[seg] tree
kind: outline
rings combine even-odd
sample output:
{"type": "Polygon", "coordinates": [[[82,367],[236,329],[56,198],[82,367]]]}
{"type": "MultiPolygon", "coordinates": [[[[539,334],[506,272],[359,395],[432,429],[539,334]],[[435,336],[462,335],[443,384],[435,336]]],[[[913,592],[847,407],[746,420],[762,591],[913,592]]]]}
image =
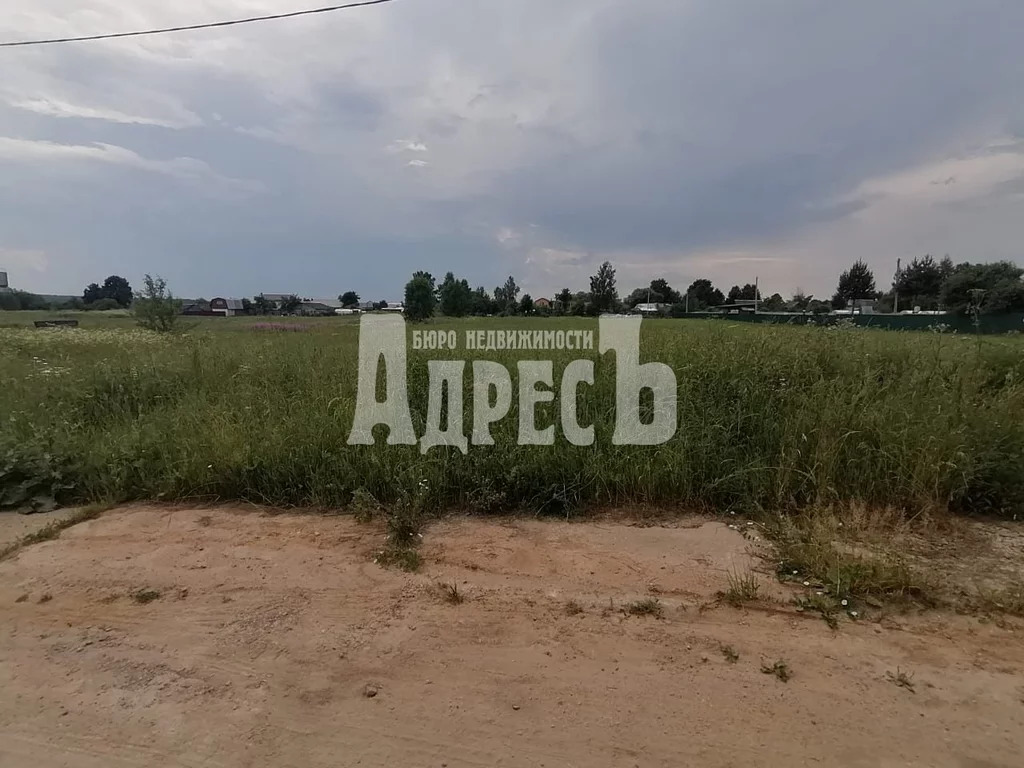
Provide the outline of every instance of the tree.
{"type": "Polygon", "coordinates": [[[926,255],[920,259],[914,258],[909,265],[898,272],[894,288],[903,305],[920,306],[932,310],[938,303],[945,277],[952,272],[952,262],[946,258],[949,263],[946,267],[935,261],[932,256],[926,255]]]}
{"type": "Polygon", "coordinates": [[[301,299],[293,294],[281,299],[278,303],[278,309],[282,312],[288,314],[295,312],[301,305],[301,299]]]}
{"type": "Polygon", "coordinates": [[[756,299],[761,299],[760,293],[756,286],[748,283],[741,287],[735,285],[731,288],[727,297],[728,304],[734,304],[738,302],[752,302],[756,299]]]}
{"type": "Polygon", "coordinates": [[[577,292],[570,303],[569,315],[580,317],[591,315],[592,313],[591,306],[592,306],[588,299],[581,298],[581,294],[577,292]]]}
{"type": "Polygon", "coordinates": [[[444,315],[452,317],[462,317],[469,313],[472,305],[473,294],[466,279],[456,279],[452,272],[448,272],[438,291],[439,300],[441,311],[444,315]]]}
{"type": "Polygon", "coordinates": [[[670,287],[666,280],[662,278],[654,279],[650,284],[650,302],[657,303],[675,304],[680,302],[681,298],[679,293],[670,287]]]}
{"type": "Polygon", "coordinates": [[[760,308],[761,310],[769,312],[779,312],[784,311],[786,307],[786,303],[780,294],[775,293],[761,303],[760,308]]]}
{"type": "Polygon", "coordinates": [[[253,308],[253,303],[247,298],[242,297],[242,309],[244,313],[248,315],[252,314],[253,308]]]}
{"type": "Polygon", "coordinates": [[[690,286],[687,291],[689,298],[689,306],[692,311],[697,311],[711,307],[715,307],[725,303],[725,297],[719,289],[715,288],[710,280],[706,279],[697,279],[690,286]]]}
{"type": "Polygon", "coordinates": [[[422,322],[433,316],[436,303],[435,290],[432,277],[427,273],[417,271],[405,287],[405,300],[404,307],[406,316],[413,322],[422,322]]]}
{"type": "Polygon", "coordinates": [[[567,312],[569,311],[572,298],[572,293],[569,288],[564,288],[555,295],[555,299],[559,304],[563,312],[567,312]]]}
{"type": "Polygon", "coordinates": [[[943,277],[941,268],[931,255],[926,255],[919,259],[915,257],[910,263],[898,273],[895,287],[899,294],[905,296],[925,296],[936,297],[940,294],[943,277]]]}
{"type": "Polygon", "coordinates": [[[647,288],[638,288],[634,290],[622,301],[623,305],[629,308],[633,308],[642,303],[646,303],[649,294],[647,288]]]}
{"type": "Polygon", "coordinates": [[[106,278],[102,287],[102,298],[109,298],[114,300],[122,307],[127,307],[131,304],[133,296],[132,288],[125,278],[116,275],[112,275],[106,278]]]}
{"type": "Polygon", "coordinates": [[[90,283],[83,292],[83,302],[87,305],[91,304],[103,298],[102,288],[96,283],[90,283]]]}
{"type": "Polygon", "coordinates": [[[805,294],[802,289],[798,287],[794,293],[792,298],[787,306],[790,311],[799,312],[803,312],[807,310],[809,305],[814,296],[805,294]]]}
{"type": "Polygon", "coordinates": [[[175,298],[167,288],[165,280],[161,277],[152,277],[148,273],[144,277],[144,289],[136,298],[132,310],[140,326],[149,330],[164,333],[174,331],[178,324],[181,307],[181,301],[175,298]]]}
{"type": "Polygon", "coordinates": [[[861,260],[857,260],[851,267],[840,275],[836,293],[833,299],[833,304],[840,300],[843,302],[843,306],[857,299],[873,298],[876,292],[874,276],[867,264],[861,260]]]}
{"type": "Polygon", "coordinates": [[[520,290],[513,277],[509,276],[504,285],[496,288],[494,292],[494,300],[498,307],[498,311],[508,313],[514,313],[516,308],[516,301],[520,290]]]}
{"type": "Polygon", "coordinates": [[[1009,261],[984,264],[964,263],[956,266],[953,272],[943,283],[941,298],[944,305],[948,310],[963,315],[971,314],[975,310],[982,314],[993,314],[1005,312],[1024,311],[1024,283],[1022,277],[1024,270],[1009,261]]]}
{"type": "Polygon", "coordinates": [[[357,306],[360,302],[360,297],[355,291],[347,291],[340,295],[339,296],[339,301],[343,307],[352,307],[357,306]]]}
{"type": "Polygon", "coordinates": [[[106,299],[113,301],[117,307],[127,307],[131,304],[133,296],[131,286],[125,278],[115,275],[111,275],[106,278],[102,286],[95,283],[90,283],[83,293],[83,302],[87,305],[106,299]]]}
{"type": "Polygon", "coordinates": [[[534,305],[533,300],[530,294],[524,294],[520,302],[519,310],[522,315],[530,315],[534,313],[534,305]]]}
{"type": "Polygon", "coordinates": [[[431,290],[435,297],[435,302],[437,298],[437,288],[435,279],[430,272],[423,271],[414,272],[413,277],[421,277],[428,281],[431,290]]]}
{"type": "Polygon", "coordinates": [[[490,295],[482,285],[473,291],[470,297],[470,304],[469,313],[478,316],[493,315],[494,303],[490,295]]]}
{"type": "Polygon", "coordinates": [[[605,312],[613,310],[618,302],[616,284],[615,271],[610,262],[605,261],[599,268],[596,274],[590,278],[590,284],[592,300],[595,309],[599,312],[605,312]]]}
{"type": "Polygon", "coordinates": [[[268,299],[262,294],[255,296],[252,302],[252,306],[256,313],[260,315],[266,315],[273,311],[276,307],[275,303],[268,299]]]}

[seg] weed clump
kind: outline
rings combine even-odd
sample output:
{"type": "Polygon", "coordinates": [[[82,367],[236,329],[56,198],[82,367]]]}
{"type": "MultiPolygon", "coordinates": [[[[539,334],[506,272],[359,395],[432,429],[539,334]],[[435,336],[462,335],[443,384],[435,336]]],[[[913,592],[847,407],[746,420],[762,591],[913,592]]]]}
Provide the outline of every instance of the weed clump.
{"type": "MultiPolygon", "coordinates": [[[[385,567],[396,566],[408,572],[413,572],[419,569],[423,561],[417,549],[422,539],[421,528],[427,516],[429,484],[424,480],[420,481],[416,494],[400,497],[386,514],[386,541],[384,549],[376,555],[375,562],[385,567]]],[[[365,495],[361,502],[367,504],[365,495]]]]}
{"type": "Polygon", "coordinates": [[[583,606],[577,600],[570,600],[565,603],[564,610],[565,614],[569,616],[575,616],[585,613],[583,606]]]}
{"type": "Polygon", "coordinates": [[[996,588],[978,588],[972,593],[962,595],[957,606],[959,609],[982,614],[1002,614],[1020,617],[1024,617],[1024,581],[1018,581],[996,588]]]}
{"type": "Polygon", "coordinates": [[[349,507],[356,521],[362,523],[369,523],[381,513],[382,507],[375,497],[364,488],[360,487],[354,491],[349,507]]]}
{"type": "Polygon", "coordinates": [[[446,583],[441,585],[441,590],[443,598],[447,603],[455,605],[465,602],[465,594],[459,588],[457,582],[446,583]]]}
{"type": "Polygon", "coordinates": [[[623,609],[627,615],[638,616],[651,616],[657,618],[663,617],[664,609],[658,598],[646,598],[641,600],[631,602],[626,604],[623,609]]]}
{"type": "Polygon", "coordinates": [[[789,681],[792,677],[792,673],[786,661],[780,659],[770,665],[762,663],[761,668],[761,672],[765,674],[772,675],[784,683],[789,681]]]}
{"type": "Polygon", "coordinates": [[[835,601],[826,595],[817,593],[812,595],[799,596],[792,600],[798,611],[818,613],[828,626],[833,630],[837,630],[839,625],[839,616],[835,601]]]}
{"type": "Polygon", "coordinates": [[[908,690],[912,693],[916,693],[913,681],[913,674],[908,674],[897,667],[896,672],[888,671],[886,674],[887,679],[894,684],[908,690]]]}
{"type": "Polygon", "coordinates": [[[27,535],[5,546],[0,549],[0,561],[12,555],[25,546],[58,538],[63,530],[84,521],[95,519],[110,506],[106,504],[91,504],[76,510],[65,517],[54,521],[35,532],[27,535]]]}
{"type": "Polygon", "coordinates": [[[783,581],[815,582],[833,600],[870,597],[911,598],[930,603],[929,584],[921,575],[912,570],[902,557],[890,551],[878,553],[868,552],[854,546],[844,546],[844,541],[854,534],[845,532],[843,520],[831,510],[809,510],[801,514],[775,516],[767,525],[767,534],[775,548],[778,574],[783,581]]]}
{"type": "Polygon", "coordinates": [[[756,601],[759,597],[760,584],[752,573],[747,572],[742,574],[738,572],[732,571],[728,575],[728,588],[723,592],[719,592],[719,597],[732,606],[739,607],[747,603],[756,601]]]}

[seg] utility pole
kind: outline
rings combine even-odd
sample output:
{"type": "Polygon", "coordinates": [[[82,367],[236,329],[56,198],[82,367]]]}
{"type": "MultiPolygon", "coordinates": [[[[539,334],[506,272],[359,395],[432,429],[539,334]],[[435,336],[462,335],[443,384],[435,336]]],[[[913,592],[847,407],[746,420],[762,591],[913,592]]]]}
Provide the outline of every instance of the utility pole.
{"type": "Polygon", "coordinates": [[[894,314],[898,314],[898,285],[901,269],[901,259],[897,258],[897,268],[893,286],[894,300],[894,314]]]}
{"type": "Polygon", "coordinates": [[[759,278],[755,275],[755,286],[754,307],[754,311],[756,315],[758,311],[759,287],[758,289],[759,282],[759,278]]]}

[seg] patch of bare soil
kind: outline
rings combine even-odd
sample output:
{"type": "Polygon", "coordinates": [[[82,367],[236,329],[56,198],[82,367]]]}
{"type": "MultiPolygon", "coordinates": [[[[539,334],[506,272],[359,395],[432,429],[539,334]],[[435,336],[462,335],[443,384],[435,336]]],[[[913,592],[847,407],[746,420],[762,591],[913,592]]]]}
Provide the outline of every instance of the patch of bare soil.
{"type": "Polygon", "coordinates": [[[1024,750],[1024,645],[1015,624],[938,613],[843,623],[835,634],[819,619],[792,611],[784,588],[762,575],[763,591],[778,601],[738,610],[715,600],[734,574],[759,568],[741,534],[719,523],[698,521],[666,527],[633,527],[623,523],[449,520],[426,531],[421,574],[383,570],[371,562],[383,534],[346,517],[270,516],[247,510],[135,507],[106,513],[0,563],[0,766],[145,766],[582,766],[958,766],[1018,766],[1024,750]],[[444,585],[455,586],[463,602],[454,603],[444,585]]]}

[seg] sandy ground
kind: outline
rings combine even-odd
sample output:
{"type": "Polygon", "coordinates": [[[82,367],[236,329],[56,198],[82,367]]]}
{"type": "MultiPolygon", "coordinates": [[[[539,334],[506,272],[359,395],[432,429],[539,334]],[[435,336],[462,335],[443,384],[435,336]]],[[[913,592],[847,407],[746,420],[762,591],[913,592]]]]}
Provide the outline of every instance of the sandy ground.
{"type": "Polygon", "coordinates": [[[0,563],[0,764],[6,768],[170,766],[425,766],[457,768],[472,766],[913,766],[975,768],[1021,765],[1024,752],[1024,644],[1013,626],[941,614],[844,623],[835,634],[819,619],[796,613],[783,602],[744,610],[713,603],[729,572],[753,566],[744,537],[720,523],[699,521],[667,528],[605,523],[452,520],[429,529],[424,542],[425,569],[413,575],[381,569],[371,561],[381,532],[343,517],[271,516],[248,510],[135,507],[106,513],[0,563]],[[666,611],[663,618],[626,616],[622,605],[655,593],[666,611]],[[787,684],[761,671],[761,663],[784,659],[794,675],[787,684]],[[440,583],[456,583],[466,601],[456,606],[443,600],[440,583]],[[886,678],[898,669],[913,675],[913,692],[886,678]],[[144,588],[160,597],[144,604],[131,596],[144,588]],[[730,644],[740,656],[731,664],[720,649],[730,644]],[[584,612],[568,616],[566,601],[577,600],[584,612]]]}

